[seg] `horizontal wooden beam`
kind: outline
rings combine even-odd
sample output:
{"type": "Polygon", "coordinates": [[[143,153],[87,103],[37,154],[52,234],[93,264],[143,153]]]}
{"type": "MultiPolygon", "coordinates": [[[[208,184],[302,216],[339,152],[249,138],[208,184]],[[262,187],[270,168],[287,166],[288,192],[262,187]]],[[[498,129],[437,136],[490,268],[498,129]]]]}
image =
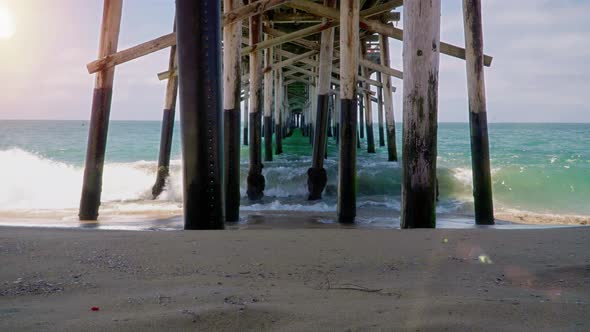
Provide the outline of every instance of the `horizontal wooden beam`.
{"type": "Polygon", "coordinates": [[[390,76],[395,77],[399,79],[403,79],[403,72],[392,68],[375,63],[366,59],[360,59],[360,65],[369,69],[383,73],[390,76]]]}
{"type": "MultiPolygon", "coordinates": [[[[340,15],[339,10],[324,6],[310,1],[300,0],[293,0],[285,5],[297,9],[305,11],[309,13],[321,16],[335,21],[339,21],[340,15]]],[[[378,21],[369,19],[361,15],[360,22],[360,26],[361,28],[372,32],[381,34],[388,37],[399,40],[403,40],[403,30],[394,27],[387,24],[384,24],[378,21]]],[[[465,49],[448,43],[440,42],[440,51],[444,54],[465,60],[465,49]]],[[[485,54],[484,59],[484,64],[487,66],[491,66],[493,58],[485,54]]]]}
{"type": "Polygon", "coordinates": [[[314,55],[318,53],[317,51],[310,51],[305,53],[297,55],[297,56],[289,58],[286,60],[277,62],[271,65],[264,68],[263,73],[264,73],[296,63],[303,59],[309,58],[314,55]]]}
{"type": "Polygon", "coordinates": [[[235,22],[243,20],[253,16],[261,14],[269,10],[282,5],[292,0],[260,0],[255,2],[245,5],[239,7],[223,15],[223,26],[231,24],[235,22]]]}
{"type": "MultiPolygon", "coordinates": [[[[104,70],[108,68],[122,64],[166,48],[176,45],[176,33],[171,33],[129,48],[91,62],[87,66],[87,71],[91,74],[104,70]]],[[[259,0],[259,1],[240,7],[231,12],[224,15],[223,19],[225,25],[248,18],[289,2],[293,0],[259,0]]]]}
{"type": "Polygon", "coordinates": [[[330,28],[334,27],[334,23],[332,21],[328,21],[328,22],[316,25],[303,29],[290,33],[285,34],[281,36],[275,37],[247,47],[242,48],[242,56],[247,55],[255,51],[264,49],[275,46],[295,40],[303,38],[321,32],[330,28]]]}
{"type": "Polygon", "coordinates": [[[90,74],[92,74],[106,69],[138,58],[158,51],[172,46],[176,45],[176,33],[172,33],[155,39],[115,53],[94,61],[87,65],[87,69],[90,74]]]}

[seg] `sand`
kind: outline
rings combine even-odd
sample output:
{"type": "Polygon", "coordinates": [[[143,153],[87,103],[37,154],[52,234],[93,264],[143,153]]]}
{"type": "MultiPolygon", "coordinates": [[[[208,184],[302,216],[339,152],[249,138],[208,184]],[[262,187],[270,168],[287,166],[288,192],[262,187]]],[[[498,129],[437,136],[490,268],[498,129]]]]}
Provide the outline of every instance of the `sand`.
{"type": "Polygon", "coordinates": [[[0,331],[27,330],[110,330],[269,330],[301,331],[314,330],[358,331],[371,330],[536,330],[590,330],[590,228],[522,230],[474,229],[468,230],[302,229],[257,229],[214,231],[166,231],[144,232],[0,227],[0,331]]]}

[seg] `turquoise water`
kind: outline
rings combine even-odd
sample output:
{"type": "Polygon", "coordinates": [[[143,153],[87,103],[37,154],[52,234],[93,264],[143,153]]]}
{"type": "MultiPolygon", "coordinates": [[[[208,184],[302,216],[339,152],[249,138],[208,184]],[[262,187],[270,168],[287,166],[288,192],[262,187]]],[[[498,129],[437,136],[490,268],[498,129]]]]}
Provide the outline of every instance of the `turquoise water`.
{"type": "MultiPolygon", "coordinates": [[[[590,216],[590,124],[490,124],[490,135],[495,204],[498,211],[509,213],[526,212],[590,216]]],[[[0,121],[0,211],[74,210],[78,205],[88,129],[87,121],[0,121]]],[[[149,205],[155,210],[180,211],[180,137],[176,128],[172,156],[172,174],[167,192],[156,202],[149,201],[149,192],[155,178],[160,132],[160,122],[136,122],[114,121],[110,125],[103,193],[106,208],[112,207],[116,211],[135,211],[144,209],[149,205]]],[[[307,138],[296,136],[285,140],[285,154],[266,164],[264,171],[267,181],[266,197],[261,203],[252,204],[243,198],[243,210],[258,209],[328,211],[335,211],[337,147],[331,139],[329,145],[329,158],[326,163],[329,179],[324,201],[317,203],[306,202],[306,172],[311,163],[311,151],[307,138]]],[[[471,179],[468,124],[459,123],[444,123],[439,125],[439,176],[441,196],[438,213],[472,215],[471,179]]],[[[358,199],[360,208],[380,208],[399,211],[401,173],[398,164],[387,162],[386,147],[378,148],[377,154],[367,154],[363,140],[363,149],[358,152],[358,199]]],[[[247,147],[242,147],[242,174],[247,172],[247,147]]],[[[245,194],[245,177],[242,175],[242,189],[245,194]]],[[[398,125],[398,145],[401,131],[398,125]]]]}

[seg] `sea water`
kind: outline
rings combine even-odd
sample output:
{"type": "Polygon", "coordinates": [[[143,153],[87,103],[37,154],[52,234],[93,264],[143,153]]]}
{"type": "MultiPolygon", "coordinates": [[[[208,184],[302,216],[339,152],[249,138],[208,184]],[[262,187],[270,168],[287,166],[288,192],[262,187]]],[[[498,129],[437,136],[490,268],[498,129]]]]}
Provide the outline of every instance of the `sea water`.
{"type": "MultiPolygon", "coordinates": [[[[557,216],[573,216],[590,219],[590,124],[490,124],[489,128],[495,213],[504,216],[529,216],[553,218],[557,216]]],[[[0,125],[0,216],[31,218],[37,216],[76,219],[81,190],[88,128],[88,121],[2,121],[0,125]]],[[[151,189],[156,175],[160,133],[160,122],[110,121],[103,185],[101,216],[114,215],[120,217],[178,215],[182,213],[180,137],[177,123],[174,133],[171,174],[166,191],[155,201],[151,199],[151,189]]],[[[297,133],[284,141],[284,154],[273,157],[275,161],[263,163],[266,182],[265,198],[259,202],[249,202],[245,196],[248,165],[248,147],[242,145],[241,177],[242,211],[297,211],[336,212],[338,146],[329,138],[328,157],[325,163],[329,179],[323,201],[307,202],[307,170],[311,164],[311,148],[308,138],[297,133]]],[[[470,151],[469,126],[465,123],[440,123],[438,139],[438,172],[440,195],[437,211],[443,218],[469,219],[473,214],[472,181],[470,151]]],[[[358,211],[379,211],[387,222],[399,223],[401,171],[400,164],[387,161],[387,148],[377,146],[377,154],[368,154],[363,139],[357,162],[358,211]]],[[[401,153],[401,125],[397,126],[397,145],[401,153]]],[[[375,124],[375,140],[378,146],[378,132],[375,124]]]]}

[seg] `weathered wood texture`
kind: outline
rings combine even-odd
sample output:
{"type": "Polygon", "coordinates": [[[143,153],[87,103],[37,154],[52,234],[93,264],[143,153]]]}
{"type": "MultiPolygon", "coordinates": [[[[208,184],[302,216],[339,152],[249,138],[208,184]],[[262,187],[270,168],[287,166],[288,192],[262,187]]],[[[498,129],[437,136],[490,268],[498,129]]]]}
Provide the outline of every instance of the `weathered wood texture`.
{"type": "MultiPolygon", "coordinates": [[[[102,178],[110,113],[115,67],[110,67],[97,72],[93,97],[85,166],[79,213],[80,220],[97,220],[101,200],[102,184],[102,178]]],[[[105,0],[104,4],[99,47],[99,57],[107,57],[117,51],[119,36],[122,11],[122,0],[105,0]]]]}
{"type": "MultiPolygon", "coordinates": [[[[378,107],[378,126],[379,144],[380,148],[385,146],[384,122],[384,112],[383,89],[384,88],[381,87],[377,88],[378,99],[377,101],[378,107]]],[[[377,79],[382,82],[382,76],[381,72],[377,72],[377,79]]]]}
{"type": "Polygon", "coordinates": [[[407,1],[404,5],[404,23],[405,33],[403,53],[404,72],[403,131],[402,189],[401,228],[434,228],[436,224],[436,184],[437,138],[438,89],[440,43],[440,28],[441,0],[421,1],[407,1]]]}
{"type": "MultiPolygon", "coordinates": [[[[334,28],[322,32],[320,48],[319,77],[317,91],[317,95],[314,140],[312,158],[312,165],[308,172],[308,200],[315,200],[321,199],[323,190],[324,190],[328,180],[326,171],[324,168],[324,158],[326,153],[329,100],[329,92],[331,84],[331,72],[334,43],[334,28]]],[[[324,4],[333,8],[336,4],[336,0],[324,0],[324,4]]],[[[324,18],[323,23],[328,21],[324,18]]]]}
{"type": "MultiPolygon", "coordinates": [[[[178,91],[178,77],[175,75],[168,80],[166,90],[165,103],[163,113],[158,164],[157,176],[156,181],[152,189],[152,196],[155,200],[164,190],[169,173],[170,157],[171,153],[176,107],[176,103],[178,91]]],[[[171,49],[169,59],[169,71],[177,67],[177,49],[174,45],[171,49]]],[[[176,23],[174,23],[174,31],[175,29],[176,23]]]]}
{"type": "MultiPolygon", "coordinates": [[[[240,191],[240,143],[241,81],[240,77],[242,73],[241,64],[242,22],[239,21],[228,24],[223,28],[224,46],[223,58],[224,112],[224,143],[225,147],[224,152],[225,161],[224,166],[225,186],[226,198],[225,196],[226,222],[239,222],[240,191]]],[[[224,13],[229,13],[236,9],[243,8],[241,5],[241,0],[224,0],[224,13]]]]}
{"type": "MultiPolygon", "coordinates": [[[[249,73],[250,77],[250,96],[249,119],[249,152],[250,162],[249,171],[247,179],[247,194],[250,200],[259,200],[264,196],[265,179],[262,173],[263,164],[262,163],[261,141],[262,89],[262,60],[260,54],[260,50],[255,50],[249,55],[250,65],[249,73]]],[[[249,31],[249,37],[250,45],[254,45],[260,42],[262,35],[261,15],[250,16],[249,31]]]]}
{"type": "MultiPolygon", "coordinates": [[[[364,97],[365,108],[366,124],[365,122],[366,127],[367,151],[369,153],[376,153],[373,126],[373,112],[371,95],[365,92],[364,97]]],[[[366,58],[367,54],[367,48],[366,41],[361,41],[362,58],[366,58]]],[[[365,78],[370,78],[370,72],[366,66],[362,66],[362,73],[365,78]]]]}
{"type": "MultiPolygon", "coordinates": [[[[381,73],[381,80],[384,88],[383,88],[385,116],[387,133],[388,159],[390,161],[397,161],[398,159],[396,141],[396,131],[394,115],[394,106],[392,88],[391,76],[381,73]]],[[[382,65],[389,66],[390,59],[389,50],[389,41],[387,36],[381,35],[379,36],[380,50],[380,60],[382,65]]]]}
{"type": "Polygon", "coordinates": [[[341,82],[340,91],[341,101],[339,159],[338,169],[339,173],[338,184],[338,205],[337,210],[339,223],[354,223],[356,216],[356,150],[357,138],[356,134],[357,122],[357,110],[356,95],[358,68],[359,38],[359,3],[355,0],[342,0],[340,4],[340,14],[339,18],[341,23],[340,36],[340,74],[341,82]]]}
{"type": "MultiPolygon", "coordinates": [[[[264,161],[273,161],[273,143],[272,145],[273,131],[272,113],[273,109],[273,90],[274,86],[273,71],[268,71],[263,74],[264,76],[264,142],[265,148],[264,161]]],[[[265,66],[268,67],[272,65],[273,61],[273,48],[269,48],[264,51],[265,57],[265,66]]],[[[266,38],[270,38],[267,34],[266,38]]]]}
{"type": "MultiPolygon", "coordinates": [[[[316,15],[329,18],[335,20],[339,20],[339,14],[337,9],[332,9],[310,1],[302,0],[293,0],[285,5],[316,15]]],[[[360,20],[360,27],[371,32],[385,35],[398,40],[403,40],[404,31],[389,25],[384,24],[378,21],[367,18],[364,15],[360,20]]],[[[439,51],[444,54],[462,59],[465,59],[465,49],[446,43],[440,43],[439,51]]],[[[490,66],[492,61],[492,57],[485,55],[484,58],[484,63],[486,66],[490,66]]],[[[410,3],[404,5],[404,11],[408,4],[410,3]]]]}
{"type": "Polygon", "coordinates": [[[463,0],[464,23],[465,29],[467,79],[469,106],[472,160],[473,180],[473,188],[476,224],[489,225],[494,224],[494,218],[490,161],[485,84],[483,46],[483,34],[481,0],[463,0]]]}
{"type": "MultiPolygon", "coordinates": [[[[283,153],[282,142],[282,136],[283,128],[282,124],[284,115],[283,113],[285,109],[283,105],[284,100],[283,99],[284,95],[283,76],[282,68],[279,67],[274,70],[275,88],[275,100],[274,104],[275,124],[275,154],[279,155],[283,153]]],[[[276,58],[280,58],[277,55],[276,58]]]]}
{"type": "Polygon", "coordinates": [[[182,136],[184,229],[224,229],[225,215],[223,176],[223,125],[221,23],[221,3],[217,0],[194,1],[190,0],[176,0],[178,55],[181,132],[182,136]]]}
{"type": "MultiPolygon", "coordinates": [[[[250,92],[250,86],[244,88],[244,96],[243,100],[244,106],[243,118],[242,122],[243,128],[243,145],[248,146],[249,142],[249,114],[250,92]]],[[[244,74],[248,75],[249,71],[249,62],[244,62],[243,69],[244,74]]]]}

